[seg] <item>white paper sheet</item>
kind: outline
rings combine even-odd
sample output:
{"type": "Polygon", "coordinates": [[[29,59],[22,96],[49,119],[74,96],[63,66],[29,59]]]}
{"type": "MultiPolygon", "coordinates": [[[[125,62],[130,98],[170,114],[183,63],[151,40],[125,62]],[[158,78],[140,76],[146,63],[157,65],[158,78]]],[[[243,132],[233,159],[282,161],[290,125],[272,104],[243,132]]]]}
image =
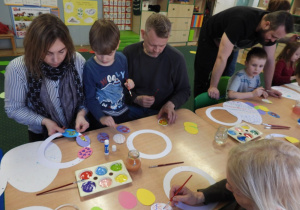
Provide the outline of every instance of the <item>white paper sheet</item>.
{"type": "MultiPolygon", "coordinates": [[[[173,177],[177,174],[184,171],[188,171],[196,173],[200,175],[208,181],[211,185],[216,183],[216,181],[208,174],[202,170],[201,169],[189,166],[182,166],[171,169],[167,174],[166,174],[163,181],[163,185],[166,196],[170,199],[169,197],[169,193],[171,188],[170,184],[173,177]]],[[[178,207],[185,210],[210,210],[215,208],[218,203],[214,203],[203,206],[190,206],[183,203],[179,202],[177,206],[178,207]]]]}
{"type": "Polygon", "coordinates": [[[245,103],[238,101],[229,101],[223,103],[223,106],[227,111],[235,116],[240,116],[242,120],[249,123],[258,125],[262,123],[262,118],[258,111],[254,108],[245,103]]]}
{"type": "MultiPolygon", "coordinates": [[[[17,147],[12,149],[5,154],[2,160],[1,167],[1,171],[4,171],[8,178],[9,176],[8,181],[12,186],[21,191],[28,192],[37,192],[42,190],[48,186],[54,179],[58,173],[58,169],[55,169],[46,167],[39,162],[37,153],[38,149],[42,142],[38,142],[28,143],[17,147]]],[[[45,157],[52,161],[61,161],[62,155],[60,150],[58,146],[52,143],[51,143],[45,152],[45,157]]],[[[0,179],[2,179],[1,175],[0,179]]]]}
{"type": "Polygon", "coordinates": [[[228,123],[220,121],[214,118],[211,114],[212,111],[217,110],[222,110],[226,111],[228,110],[222,107],[211,107],[207,109],[206,112],[207,117],[211,119],[213,121],[219,124],[221,124],[227,126],[234,126],[241,123],[242,121],[241,116],[237,115],[236,118],[237,116],[237,121],[232,123],[228,123]]]}
{"type": "Polygon", "coordinates": [[[167,155],[172,149],[172,144],[169,138],[169,137],[162,133],[158,131],[147,129],[143,130],[140,130],[132,133],[127,139],[127,146],[129,150],[135,150],[133,143],[133,139],[138,135],[147,133],[151,133],[156,134],[160,136],[164,139],[166,143],[166,147],[165,150],[158,154],[151,154],[153,155],[145,154],[140,152],[140,156],[141,158],[150,159],[156,159],[161,158],[167,155]]]}
{"type": "MultiPolygon", "coordinates": [[[[45,152],[48,146],[51,142],[53,140],[58,137],[62,136],[62,134],[60,133],[55,133],[49,137],[44,141],[43,141],[38,150],[38,161],[42,164],[50,168],[54,168],[59,169],[71,167],[83,161],[85,159],[81,159],[78,157],[71,161],[62,163],[53,161],[50,159],[45,157],[45,152]]],[[[82,135],[80,132],[78,135],[82,135]]],[[[91,145],[87,146],[90,147],[90,146],[91,145]]]]}
{"type": "Polygon", "coordinates": [[[300,100],[300,95],[299,93],[288,88],[287,88],[280,86],[274,86],[271,88],[279,91],[282,93],[282,97],[283,97],[294,100],[300,100]]]}
{"type": "Polygon", "coordinates": [[[300,92],[300,85],[299,87],[298,82],[292,82],[294,83],[284,84],[284,85],[290,88],[299,92],[300,92]]]}

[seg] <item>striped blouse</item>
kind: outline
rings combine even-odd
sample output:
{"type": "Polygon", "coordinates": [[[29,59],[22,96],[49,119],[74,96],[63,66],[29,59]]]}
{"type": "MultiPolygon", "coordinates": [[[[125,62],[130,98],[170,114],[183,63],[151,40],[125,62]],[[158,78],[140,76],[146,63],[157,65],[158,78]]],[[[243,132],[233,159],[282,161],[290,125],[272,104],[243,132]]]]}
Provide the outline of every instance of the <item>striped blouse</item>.
{"type": "MultiPolygon", "coordinates": [[[[28,86],[26,73],[27,69],[24,62],[24,56],[20,56],[11,61],[6,68],[5,77],[5,110],[9,118],[11,118],[21,124],[28,125],[29,130],[35,133],[42,133],[42,121],[45,117],[36,113],[27,97],[28,90],[28,86]]],[[[45,81],[46,87],[51,100],[62,122],[65,122],[66,120],[62,110],[58,92],[59,88],[59,80],[56,81],[50,80],[46,78],[45,81]]],[[[83,65],[84,67],[85,60],[82,55],[76,52],[75,61],[75,67],[79,74],[82,82],[83,65]]]]}

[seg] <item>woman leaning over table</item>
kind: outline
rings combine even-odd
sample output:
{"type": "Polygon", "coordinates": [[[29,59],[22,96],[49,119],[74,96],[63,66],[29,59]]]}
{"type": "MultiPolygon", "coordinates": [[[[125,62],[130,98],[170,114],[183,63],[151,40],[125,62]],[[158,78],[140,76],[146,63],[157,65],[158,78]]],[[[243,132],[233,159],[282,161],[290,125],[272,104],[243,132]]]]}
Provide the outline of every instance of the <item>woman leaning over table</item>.
{"type": "MultiPolygon", "coordinates": [[[[288,142],[280,140],[269,140],[265,139],[263,140],[250,142],[237,146],[231,150],[227,164],[227,180],[223,180],[205,189],[198,192],[193,192],[185,187],[181,191],[178,195],[174,197],[171,205],[179,201],[192,205],[203,204],[213,202],[222,202],[229,201],[229,204],[222,208],[228,210],[236,209],[259,210],[298,210],[300,206],[300,150],[294,145],[288,142]]],[[[170,197],[174,196],[174,192],[181,186],[172,186],[170,193],[170,197]]]]}
{"type": "Polygon", "coordinates": [[[57,17],[51,14],[42,14],[34,19],[27,30],[23,43],[25,51],[24,55],[16,58],[10,62],[6,69],[5,78],[5,111],[9,117],[24,125],[28,125],[29,141],[44,140],[49,135],[59,132],[64,132],[64,128],[75,128],[79,132],[83,132],[89,127],[89,123],[85,120],[86,111],[84,105],[84,99],[82,81],[82,73],[85,60],[79,53],[76,53],[69,31],[65,24],[57,17]]]}

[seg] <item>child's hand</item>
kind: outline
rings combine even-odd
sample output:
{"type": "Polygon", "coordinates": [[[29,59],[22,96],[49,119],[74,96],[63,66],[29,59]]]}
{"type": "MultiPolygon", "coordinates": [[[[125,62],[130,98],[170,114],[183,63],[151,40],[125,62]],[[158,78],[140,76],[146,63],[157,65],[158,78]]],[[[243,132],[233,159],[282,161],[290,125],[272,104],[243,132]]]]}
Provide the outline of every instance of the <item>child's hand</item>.
{"type": "Polygon", "coordinates": [[[256,88],[253,92],[252,90],[253,97],[259,97],[264,94],[262,93],[265,92],[266,92],[263,87],[260,87],[256,88]]]}
{"type": "Polygon", "coordinates": [[[290,79],[290,81],[296,80],[296,76],[291,76],[290,79]]]}
{"type": "Polygon", "coordinates": [[[114,119],[110,116],[104,116],[100,118],[100,122],[103,126],[104,125],[111,127],[116,128],[117,124],[116,126],[114,119]]]}
{"type": "Polygon", "coordinates": [[[267,91],[263,91],[263,94],[262,94],[265,99],[266,97],[267,99],[268,95],[267,91]]]}
{"type": "Polygon", "coordinates": [[[125,87],[129,90],[134,88],[135,86],[134,82],[132,81],[134,80],[128,79],[127,79],[125,83],[124,82],[125,87]]]}

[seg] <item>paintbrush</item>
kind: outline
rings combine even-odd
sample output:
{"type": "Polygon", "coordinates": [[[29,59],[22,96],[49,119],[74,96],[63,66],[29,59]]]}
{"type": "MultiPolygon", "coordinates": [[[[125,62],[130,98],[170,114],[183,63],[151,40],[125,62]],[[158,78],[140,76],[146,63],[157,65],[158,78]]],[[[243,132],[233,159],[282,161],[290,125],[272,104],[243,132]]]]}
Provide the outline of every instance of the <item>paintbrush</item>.
{"type": "Polygon", "coordinates": [[[180,162],[176,162],[164,164],[154,165],[153,166],[149,166],[149,168],[153,168],[158,167],[167,166],[171,165],[185,163],[182,161],[180,162]]]}
{"type": "MultiPolygon", "coordinates": [[[[132,94],[129,87],[127,88],[131,97],[132,97],[132,94]]],[[[128,83],[128,79],[126,79],[127,84],[128,83]]]]}
{"type": "Polygon", "coordinates": [[[289,128],[291,127],[279,125],[270,124],[262,123],[263,125],[273,127],[280,127],[285,128],[289,128]]]}
{"type": "Polygon", "coordinates": [[[164,207],[163,209],[165,209],[165,207],[169,205],[169,204],[173,199],[173,197],[177,195],[189,180],[192,176],[191,174],[190,176],[184,183],[180,188],[178,188],[174,195],[173,195],[169,201],[164,207]]]}
{"type": "Polygon", "coordinates": [[[70,185],[78,183],[83,181],[85,180],[81,180],[73,182],[57,187],[46,191],[36,194],[36,196],[38,196],[44,194],[48,192],[50,192],[54,190],[62,188],[70,185]]]}
{"type": "Polygon", "coordinates": [[[289,127],[285,127],[271,126],[266,126],[263,128],[268,129],[283,129],[288,130],[291,128],[289,127]]]}
{"type": "Polygon", "coordinates": [[[160,89],[157,89],[153,96],[154,97],[155,97],[159,90],[160,89]]]}

